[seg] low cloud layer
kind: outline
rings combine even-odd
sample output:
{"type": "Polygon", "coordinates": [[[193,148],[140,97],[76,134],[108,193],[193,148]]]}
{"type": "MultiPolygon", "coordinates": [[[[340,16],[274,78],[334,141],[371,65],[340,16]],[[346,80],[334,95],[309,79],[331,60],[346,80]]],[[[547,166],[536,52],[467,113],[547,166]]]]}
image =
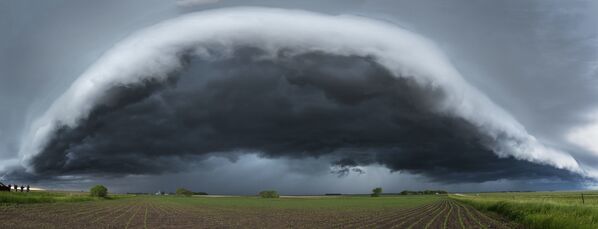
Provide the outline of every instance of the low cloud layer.
{"type": "Polygon", "coordinates": [[[563,179],[578,179],[586,173],[568,153],[546,146],[526,132],[525,128],[500,107],[465,81],[440,52],[426,39],[390,24],[348,16],[336,17],[296,11],[249,8],[242,8],[196,14],[169,21],[140,32],[118,45],[81,76],[51,108],[31,126],[20,152],[28,172],[45,176],[155,174],[186,170],[186,161],[203,159],[212,155],[231,155],[256,152],[263,157],[307,158],[320,157],[337,158],[330,163],[340,168],[340,175],[361,165],[380,164],[393,170],[421,174],[442,182],[480,182],[508,178],[518,179],[555,177],[563,179]]]}

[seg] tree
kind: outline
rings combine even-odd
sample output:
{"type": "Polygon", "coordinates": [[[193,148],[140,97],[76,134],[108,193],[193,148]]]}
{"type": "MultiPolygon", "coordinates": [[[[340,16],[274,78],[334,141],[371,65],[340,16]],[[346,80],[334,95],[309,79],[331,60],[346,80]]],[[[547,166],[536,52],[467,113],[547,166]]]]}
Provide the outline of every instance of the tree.
{"type": "Polygon", "coordinates": [[[277,191],[273,190],[264,190],[266,191],[262,191],[258,194],[263,198],[279,198],[279,193],[278,195],[277,191]]]}
{"type": "Polygon", "coordinates": [[[102,185],[96,185],[90,189],[90,195],[94,197],[100,197],[104,198],[107,197],[108,193],[108,189],[102,185]]]}
{"type": "Polygon", "coordinates": [[[371,196],[374,197],[379,197],[383,191],[381,187],[376,187],[378,188],[374,188],[372,191],[372,192],[371,196]]]}
{"type": "Polygon", "coordinates": [[[178,188],[176,191],[176,195],[187,196],[192,196],[193,194],[193,192],[184,188],[178,188]]]}

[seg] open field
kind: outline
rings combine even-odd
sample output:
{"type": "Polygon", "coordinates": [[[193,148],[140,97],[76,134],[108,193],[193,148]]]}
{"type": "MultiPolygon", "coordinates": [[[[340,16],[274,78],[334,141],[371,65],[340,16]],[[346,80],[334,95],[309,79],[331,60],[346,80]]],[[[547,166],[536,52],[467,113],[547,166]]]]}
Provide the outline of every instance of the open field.
{"type": "MultiPolygon", "coordinates": [[[[52,192],[44,191],[33,191],[29,192],[0,192],[0,205],[15,204],[47,203],[66,202],[75,202],[90,201],[101,200],[94,197],[89,196],[89,193],[85,192],[60,192],[56,191],[52,192]]],[[[126,197],[126,195],[113,195],[109,198],[113,199],[126,197]]]]}
{"type": "Polygon", "coordinates": [[[89,201],[94,200],[96,198],[90,197],[88,193],[66,192],[55,192],[35,191],[30,192],[0,192],[0,205],[18,203],[22,204],[31,203],[43,203],[66,202],[72,202],[89,201]]]}
{"type": "Polygon", "coordinates": [[[515,226],[499,219],[486,215],[468,206],[443,196],[412,196],[372,198],[366,197],[341,197],[264,199],[253,197],[221,197],[217,198],[195,197],[161,197],[140,196],[113,200],[83,202],[9,205],[0,207],[0,222],[8,228],[182,228],[221,228],[225,227],[266,228],[302,227],[307,228],[369,228],[507,228],[515,226]]]}
{"type": "Polygon", "coordinates": [[[462,195],[452,195],[450,197],[473,206],[480,210],[496,212],[526,227],[531,228],[598,228],[598,192],[583,192],[584,195],[582,200],[582,192],[523,192],[519,193],[486,193],[462,195]]]}

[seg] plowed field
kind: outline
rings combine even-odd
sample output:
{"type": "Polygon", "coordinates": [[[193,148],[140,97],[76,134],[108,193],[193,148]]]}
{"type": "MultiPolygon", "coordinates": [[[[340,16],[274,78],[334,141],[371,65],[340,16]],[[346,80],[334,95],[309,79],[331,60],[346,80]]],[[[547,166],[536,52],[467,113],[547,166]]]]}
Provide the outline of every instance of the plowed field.
{"type": "Polygon", "coordinates": [[[383,197],[372,202],[367,198],[321,198],[327,200],[301,199],[289,199],[267,200],[246,197],[234,198],[219,198],[191,197],[187,198],[136,197],[127,199],[73,203],[37,204],[5,206],[0,207],[0,228],[7,228],[286,228],[290,227],[311,228],[513,228],[517,225],[492,217],[461,203],[445,197],[419,200],[415,202],[407,198],[383,197]]]}

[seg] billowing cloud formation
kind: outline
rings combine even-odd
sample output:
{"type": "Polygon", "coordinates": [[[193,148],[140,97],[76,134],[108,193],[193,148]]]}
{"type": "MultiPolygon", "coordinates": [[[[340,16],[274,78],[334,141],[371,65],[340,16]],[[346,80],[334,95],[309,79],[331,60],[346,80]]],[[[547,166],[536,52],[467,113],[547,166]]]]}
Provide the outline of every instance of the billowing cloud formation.
{"type": "Polygon", "coordinates": [[[598,117],[598,112],[594,112],[588,119],[592,119],[593,123],[583,127],[572,130],[571,132],[567,134],[567,139],[571,142],[591,151],[594,155],[598,155],[598,142],[595,140],[598,139],[598,117]]]}
{"type": "Polygon", "coordinates": [[[31,128],[25,139],[20,153],[29,172],[51,175],[74,174],[142,174],[178,170],[181,161],[217,154],[256,152],[267,157],[315,157],[329,154],[343,161],[353,161],[354,165],[381,164],[395,170],[405,170],[448,181],[481,181],[502,178],[525,177],[568,176],[561,169],[583,174],[583,170],[569,154],[545,146],[528,133],[514,118],[465,81],[438,50],[426,39],[393,25],[352,16],[329,16],[300,11],[252,8],[238,8],[193,14],[162,23],[135,34],[112,49],[74,83],[31,128]]]}

